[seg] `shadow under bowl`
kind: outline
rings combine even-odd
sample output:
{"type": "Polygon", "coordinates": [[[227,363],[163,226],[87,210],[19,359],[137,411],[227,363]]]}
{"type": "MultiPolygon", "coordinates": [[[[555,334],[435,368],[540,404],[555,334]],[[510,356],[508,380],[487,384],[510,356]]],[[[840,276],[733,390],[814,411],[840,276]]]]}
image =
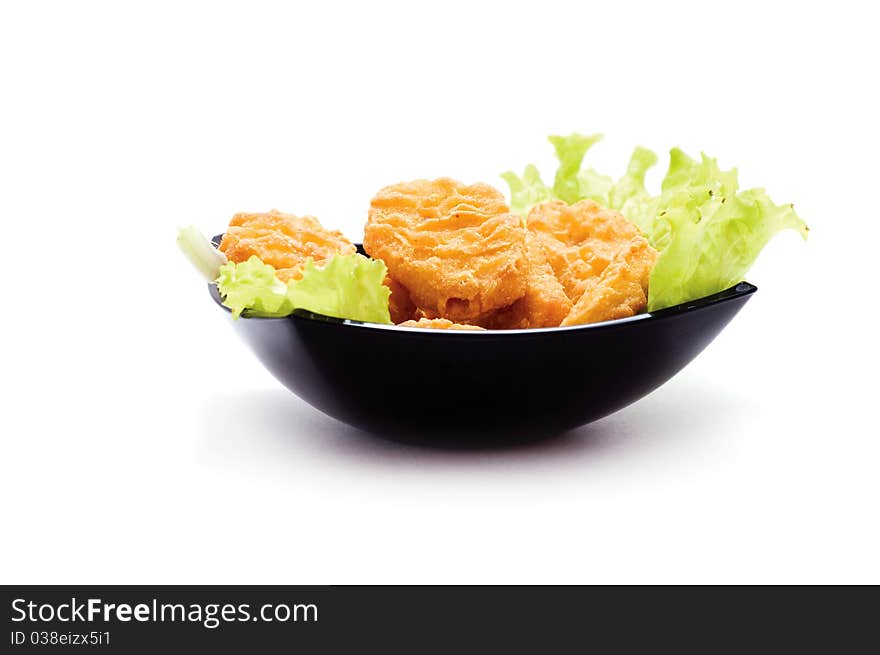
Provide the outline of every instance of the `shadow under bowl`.
{"type": "MultiPolygon", "coordinates": [[[[323,413],[358,428],[387,435],[416,435],[438,430],[459,433],[496,434],[502,439],[532,433],[559,433],[589,423],[625,407],[659,387],[695,358],[720,332],[757,289],[745,281],[718,294],[656,312],[616,321],[560,328],[496,331],[455,331],[408,328],[343,320],[300,310],[286,318],[239,318],[232,325],[264,365],[289,390],[323,413]]],[[[208,285],[214,300],[225,312],[215,284],[208,285]]]]}

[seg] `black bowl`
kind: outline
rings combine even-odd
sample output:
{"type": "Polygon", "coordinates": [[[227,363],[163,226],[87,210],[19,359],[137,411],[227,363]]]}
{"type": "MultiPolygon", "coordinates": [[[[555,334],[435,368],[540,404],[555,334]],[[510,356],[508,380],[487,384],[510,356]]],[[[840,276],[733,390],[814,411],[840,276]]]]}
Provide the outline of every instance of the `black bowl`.
{"type": "MultiPolygon", "coordinates": [[[[666,382],[694,358],[714,339],[757,289],[745,281],[726,291],[678,306],[617,321],[559,328],[495,331],[456,331],[407,328],[337,319],[299,310],[287,318],[239,318],[232,325],[270,372],[292,392],[325,414],[358,428],[390,435],[438,429],[518,434],[540,431],[544,434],[560,432],[599,419],[634,402],[666,382]]],[[[214,300],[222,307],[216,285],[209,285],[214,300]]]]}

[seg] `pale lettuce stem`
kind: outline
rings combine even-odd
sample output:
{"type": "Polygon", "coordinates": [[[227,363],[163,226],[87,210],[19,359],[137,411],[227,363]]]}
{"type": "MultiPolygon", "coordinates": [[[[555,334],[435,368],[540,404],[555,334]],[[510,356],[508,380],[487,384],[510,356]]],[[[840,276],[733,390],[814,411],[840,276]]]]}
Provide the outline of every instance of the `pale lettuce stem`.
{"type": "Polygon", "coordinates": [[[216,280],[219,274],[220,267],[228,261],[224,253],[218,250],[194,225],[180,229],[177,239],[178,246],[190,262],[207,280],[212,282],[216,280]]]}

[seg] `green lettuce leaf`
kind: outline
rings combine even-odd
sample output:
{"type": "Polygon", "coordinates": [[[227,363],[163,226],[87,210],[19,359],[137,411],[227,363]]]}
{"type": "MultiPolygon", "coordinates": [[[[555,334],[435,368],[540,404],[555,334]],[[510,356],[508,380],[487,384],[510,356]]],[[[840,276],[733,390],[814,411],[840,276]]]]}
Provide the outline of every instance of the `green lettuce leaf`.
{"type": "MultiPolygon", "coordinates": [[[[670,150],[670,165],[662,182],[660,195],[632,210],[633,220],[645,229],[652,244],[661,254],[649,280],[648,310],[653,311],[716,293],[741,282],[760,252],[773,236],[782,230],[793,229],[806,238],[808,231],[806,224],[795,213],[791,204],[775,205],[763,189],[738,190],[737,170],[722,171],[716,160],[702,153],[700,160],[694,160],[678,148],[670,150]]],[[[617,207],[625,214],[627,206],[617,207]]]]}
{"type": "Polygon", "coordinates": [[[309,259],[304,267],[302,278],[285,283],[276,276],[275,269],[254,256],[241,263],[230,262],[222,266],[216,282],[224,304],[232,310],[235,319],[243,314],[248,317],[284,317],[299,308],[334,317],[367,322],[391,324],[388,306],[390,291],[383,283],[386,275],[385,262],[356,255],[335,255],[321,268],[309,259]]]}
{"type": "Polygon", "coordinates": [[[303,278],[289,282],[288,296],[295,307],[334,317],[367,322],[390,324],[389,303],[390,289],[383,284],[387,270],[383,261],[369,259],[359,254],[334,256],[324,267],[318,269],[312,261],[308,261],[303,270],[303,278]]]}
{"type": "Polygon", "coordinates": [[[553,199],[553,193],[551,188],[545,185],[535,165],[528,165],[525,169],[523,176],[519,177],[511,171],[505,172],[501,176],[509,185],[511,192],[511,210],[525,216],[534,205],[549,200],[553,199]]]}
{"type": "Polygon", "coordinates": [[[232,310],[233,317],[237,319],[245,310],[250,317],[281,317],[289,315],[296,308],[288,294],[288,285],[276,277],[274,266],[265,264],[255,255],[244,262],[229,262],[221,267],[216,283],[224,305],[232,310]]]}
{"type": "Polygon", "coordinates": [[[658,159],[655,153],[647,148],[637,147],[631,156],[626,172],[609,191],[607,206],[617,209],[635,223],[646,233],[650,233],[653,228],[654,218],[657,214],[656,207],[656,200],[647,190],[645,186],[645,178],[648,170],[656,164],[658,159]]]}
{"type": "MultiPolygon", "coordinates": [[[[762,249],[776,233],[786,229],[793,229],[806,237],[808,229],[789,204],[775,205],[763,189],[752,189],[719,198],[713,198],[695,207],[686,205],[666,208],[665,219],[668,233],[665,238],[666,244],[649,278],[648,310],[653,311],[713,294],[733,286],[742,280],[762,249]]],[[[687,196],[677,195],[679,199],[687,203],[687,196]]]]}
{"type": "MultiPolygon", "coordinates": [[[[559,164],[554,180],[553,191],[555,197],[571,204],[590,196],[582,180],[580,174],[581,165],[586,152],[602,138],[601,134],[596,134],[587,136],[575,133],[568,136],[550,136],[549,140],[554,147],[559,164]]],[[[592,172],[592,182],[595,184],[601,176],[592,172]]]]}
{"type": "Polygon", "coordinates": [[[789,204],[775,205],[763,189],[739,190],[736,168],[724,172],[715,160],[704,154],[697,161],[676,147],[670,151],[670,163],[658,194],[649,193],[645,184],[646,173],[658,162],[655,153],[641,146],[634,150],[625,174],[616,181],[591,169],[581,170],[585,153],[601,137],[574,134],[567,137],[550,136],[559,164],[552,190],[545,187],[535,166],[527,167],[528,175],[521,179],[508,172],[504,177],[511,187],[512,209],[524,215],[537,203],[557,198],[571,204],[584,199],[591,199],[604,206],[617,210],[637,224],[660,255],[649,281],[648,311],[653,311],[723,291],[741,281],[767,242],[780,231],[792,228],[806,238],[809,229],[789,204]]]}

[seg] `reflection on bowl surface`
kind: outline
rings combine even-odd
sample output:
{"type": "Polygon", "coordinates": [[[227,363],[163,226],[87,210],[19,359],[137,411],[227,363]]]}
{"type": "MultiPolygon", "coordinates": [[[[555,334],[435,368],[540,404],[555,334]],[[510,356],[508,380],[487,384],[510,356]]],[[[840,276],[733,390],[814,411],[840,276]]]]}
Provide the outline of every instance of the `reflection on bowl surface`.
{"type": "MultiPolygon", "coordinates": [[[[661,311],[612,322],[548,329],[480,332],[414,329],[352,322],[299,311],[287,318],[243,318],[233,322],[236,330],[270,372],[292,392],[322,412],[356,427],[386,434],[414,434],[437,429],[505,435],[558,432],[586,424],[627,406],[666,382],[701,352],[743,306],[757,287],[744,282],[721,293],[661,311]]],[[[215,285],[208,286],[216,303],[221,304],[215,285]]]]}

